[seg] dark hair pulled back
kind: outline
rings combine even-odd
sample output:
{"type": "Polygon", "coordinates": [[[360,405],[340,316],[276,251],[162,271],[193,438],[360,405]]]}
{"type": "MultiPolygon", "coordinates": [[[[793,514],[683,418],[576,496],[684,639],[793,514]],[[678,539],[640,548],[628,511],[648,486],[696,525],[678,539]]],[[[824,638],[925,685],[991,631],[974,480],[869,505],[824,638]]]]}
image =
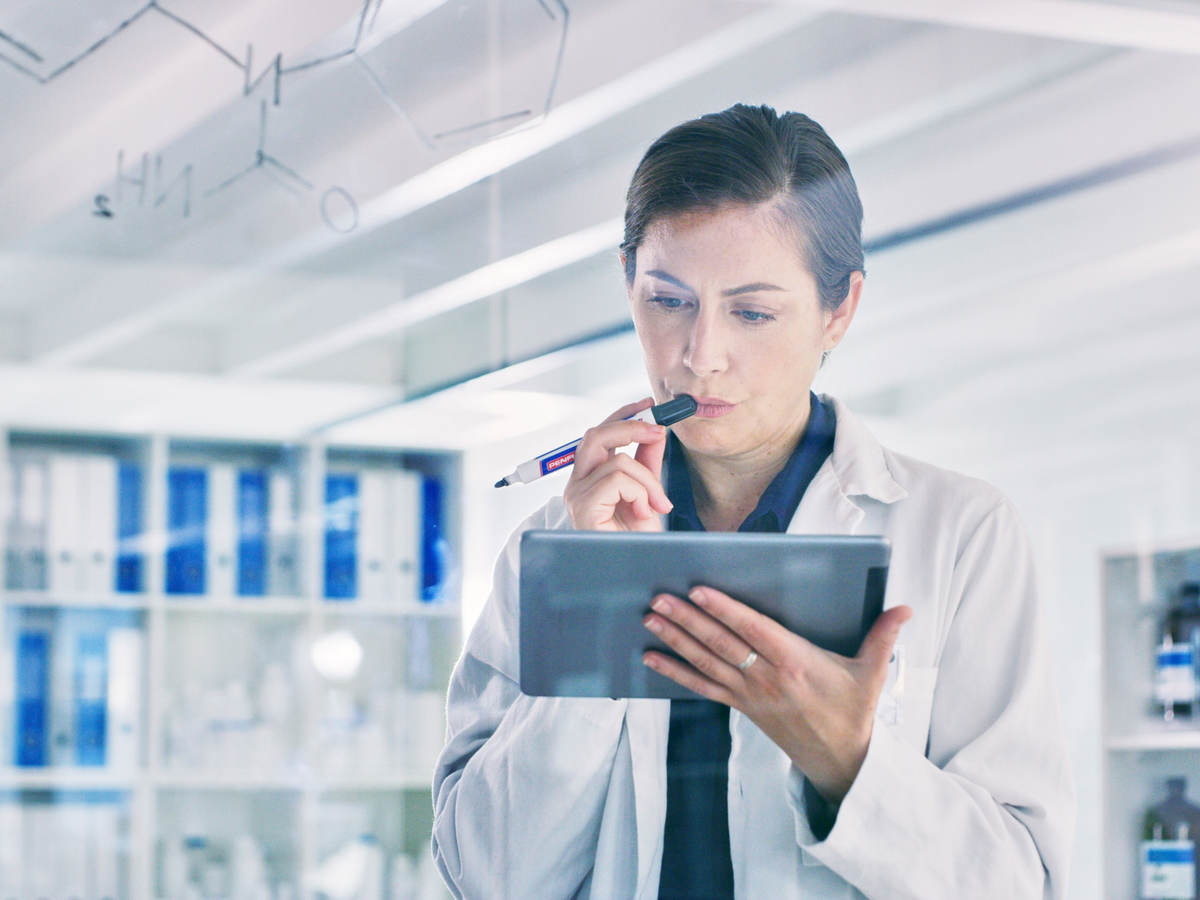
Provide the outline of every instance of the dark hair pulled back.
{"type": "Polygon", "coordinates": [[[651,144],[635,171],[626,196],[625,227],[621,250],[625,255],[625,275],[631,284],[636,272],[636,252],[652,223],[662,218],[698,210],[714,210],[725,205],[774,204],[782,224],[795,234],[804,260],[817,283],[823,309],[835,311],[847,296],[851,272],[865,272],[861,236],[862,208],[855,183],[844,156],[820,125],[804,114],[789,111],[780,117],[772,107],[737,104],[723,111],[702,116],[674,127],[651,144]]]}

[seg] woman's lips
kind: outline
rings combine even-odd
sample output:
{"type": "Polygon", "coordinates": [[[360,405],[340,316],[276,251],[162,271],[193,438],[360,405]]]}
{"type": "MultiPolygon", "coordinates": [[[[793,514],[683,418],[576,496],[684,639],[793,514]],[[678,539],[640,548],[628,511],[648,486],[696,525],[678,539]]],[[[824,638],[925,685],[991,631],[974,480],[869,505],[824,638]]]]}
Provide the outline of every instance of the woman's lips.
{"type": "Polygon", "coordinates": [[[697,407],[696,416],[704,418],[716,418],[724,415],[728,413],[733,409],[735,405],[713,398],[696,397],[697,407]]]}

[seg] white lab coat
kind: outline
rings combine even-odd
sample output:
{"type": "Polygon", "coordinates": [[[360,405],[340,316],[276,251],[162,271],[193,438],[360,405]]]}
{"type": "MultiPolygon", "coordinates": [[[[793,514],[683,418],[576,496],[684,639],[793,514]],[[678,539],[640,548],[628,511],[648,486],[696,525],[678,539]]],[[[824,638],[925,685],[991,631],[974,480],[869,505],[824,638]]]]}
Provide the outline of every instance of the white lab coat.
{"type": "MultiPolygon", "coordinates": [[[[837,418],[834,450],[809,485],[787,531],[794,534],[884,534],[893,545],[885,607],[907,604],[916,612],[901,632],[905,663],[901,722],[889,725],[878,713],[865,760],[825,840],[817,840],[808,822],[803,774],[748,718],[732,710],[728,792],[729,832],[737,898],[913,898],[917,900],[1015,900],[1064,897],[1074,818],[1074,793],[1040,618],[1029,541],[1012,505],[993,487],[888,450],[836,399],[837,418]]],[[[556,498],[524,522],[511,537],[496,566],[493,591],[453,673],[448,695],[448,739],[434,776],[433,852],[455,895],[470,898],[657,898],[666,798],[665,762],[669,701],[533,698],[518,689],[517,585],[519,533],[527,528],[570,528],[563,502],[556,498]]]]}

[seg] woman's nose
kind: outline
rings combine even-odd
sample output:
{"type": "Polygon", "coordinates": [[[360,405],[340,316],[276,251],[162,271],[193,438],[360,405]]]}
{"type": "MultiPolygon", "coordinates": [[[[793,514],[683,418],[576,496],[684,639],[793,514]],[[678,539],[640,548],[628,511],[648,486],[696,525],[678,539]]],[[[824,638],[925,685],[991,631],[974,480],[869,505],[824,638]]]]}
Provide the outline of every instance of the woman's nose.
{"type": "Polygon", "coordinates": [[[722,371],[727,367],[727,343],[719,322],[714,317],[702,314],[696,316],[693,321],[682,363],[696,375],[706,375],[722,371]]]}

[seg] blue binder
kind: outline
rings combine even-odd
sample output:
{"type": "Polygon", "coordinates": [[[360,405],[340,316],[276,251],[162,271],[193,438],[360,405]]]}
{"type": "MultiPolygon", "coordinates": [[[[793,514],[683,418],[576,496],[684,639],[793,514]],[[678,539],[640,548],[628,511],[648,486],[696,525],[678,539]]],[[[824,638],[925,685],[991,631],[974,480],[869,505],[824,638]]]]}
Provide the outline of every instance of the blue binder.
{"type": "Polygon", "coordinates": [[[19,632],[17,637],[15,659],[16,691],[14,759],[17,766],[42,767],[48,763],[49,667],[50,640],[48,632],[28,630],[19,632]]]}
{"type": "Polygon", "coordinates": [[[267,528],[268,506],[268,484],[266,472],[261,470],[242,470],[238,472],[237,493],[237,594],[244,596],[263,596],[266,591],[267,528]]]}
{"type": "Polygon", "coordinates": [[[353,599],[357,592],[358,477],[353,474],[330,474],[326,476],[325,493],[325,563],[324,567],[325,597],[336,600],[353,599]]]}
{"type": "Polygon", "coordinates": [[[423,602],[434,602],[441,599],[444,582],[448,547],[443,534],[443,520],[442,483],[437,479],[426,477],[422,484],[422,534],[421,539],[422,573],[421,598],[423,602]]]}
{"type": "Polygon", "coordinates": [[[76,763],[81,766],[103,766],[106,760],[107,710],[107,635],[103,632],[92,632],[79,635],[75,665],[75,723],[76,763]]]}
{"type": "Polygon", "coordinates": [[[168,475],[168,547],[166,557],[166,591],[170,594],[203,594],[206,589],[206,570],[207,471],[200,468],[172,467],[168,475]]]}
{"type": "Polygon", "coordinates": [[[144,562],[140,544],[143,527],[143,496],[142,469],[134,464],[120,463],[118,468],[117,529],[117,539],[116,591],[121,592],[144,592],[144,562]]]}

